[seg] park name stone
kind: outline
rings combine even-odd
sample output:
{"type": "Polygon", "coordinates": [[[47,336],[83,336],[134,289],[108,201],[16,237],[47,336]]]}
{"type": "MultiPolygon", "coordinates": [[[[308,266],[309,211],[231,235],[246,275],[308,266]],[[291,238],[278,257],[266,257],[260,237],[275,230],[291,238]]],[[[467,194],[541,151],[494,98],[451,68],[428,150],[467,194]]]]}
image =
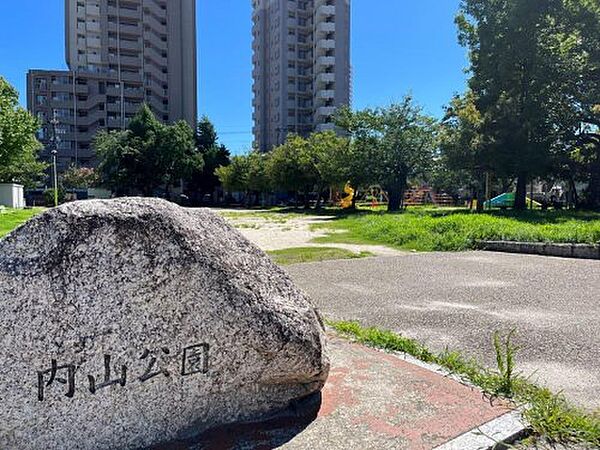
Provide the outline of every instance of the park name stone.
{"type": "Polygon", "coordinates": [[[208,210],[187,210],[162,200],[128,198],[119,200],[76,202],[44,212],[0,241],[0,449],[136,449],[188,438],[210,428],[229,423],[259,419],[287,407],[291,402],[321,391],[329,370],[322,319],[309,300],[269,258],[216,214],[208,210]]]}

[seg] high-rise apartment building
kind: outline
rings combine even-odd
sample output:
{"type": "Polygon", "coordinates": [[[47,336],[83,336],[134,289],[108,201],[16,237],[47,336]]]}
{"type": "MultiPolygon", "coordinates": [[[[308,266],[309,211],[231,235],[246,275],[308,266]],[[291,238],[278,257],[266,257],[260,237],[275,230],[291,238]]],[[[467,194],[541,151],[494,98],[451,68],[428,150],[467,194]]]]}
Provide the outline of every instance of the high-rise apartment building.
{"type": "Polygon", "coordinates": [[[268,151],[285,140],[288,133],[294,132],[302,135],[333,128],[332,117],[337,107],[350,104],[351,69],[350,64],[350,0],[253,0],[253,84],[254,130],[255,146],[261,151],[268,151]]]}
{"type": "Polygon", "coordinates": [[[39,138],[46,145],[51,135],[50,121],[55,113],[59,122],[58,131],[60,142],[58,152],[59,167],[62,171],[70,165],[93,166],[95,162],[91,141],[99,129],[117,130],[125,128],[144,102],[148,104],[159,120],[167,123],[184,119],[194,128],[197,114],[196,26],[195,0],[65,0],[66,28],[66,59],[69,71],[30,70],[27,77],[29,110],[43,123],[39,138]]]}

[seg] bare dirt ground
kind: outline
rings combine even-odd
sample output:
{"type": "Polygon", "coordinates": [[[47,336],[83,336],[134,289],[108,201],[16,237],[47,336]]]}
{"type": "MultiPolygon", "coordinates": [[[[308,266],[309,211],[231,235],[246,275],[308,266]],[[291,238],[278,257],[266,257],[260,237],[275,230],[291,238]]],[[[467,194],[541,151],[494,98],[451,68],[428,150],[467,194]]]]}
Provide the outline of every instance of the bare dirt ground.
{"type": "Polygon", "coordinates": [[[343,249],[358,253],[365,251],[371,253],[375,256],[396,256],[407,255],[408,253],[383,246],[375,245],[361,245],[334,243],[321,244],[312,242],[313,239],[329,234],[322,230],[311,230],[311,225],[334,220],[335,216],[304,216],[296,214],[287,215],[254,210],[215,210],[222,215],[245,236],[263,250],[268,251],[299,247],[331,247],[343,249]]]}

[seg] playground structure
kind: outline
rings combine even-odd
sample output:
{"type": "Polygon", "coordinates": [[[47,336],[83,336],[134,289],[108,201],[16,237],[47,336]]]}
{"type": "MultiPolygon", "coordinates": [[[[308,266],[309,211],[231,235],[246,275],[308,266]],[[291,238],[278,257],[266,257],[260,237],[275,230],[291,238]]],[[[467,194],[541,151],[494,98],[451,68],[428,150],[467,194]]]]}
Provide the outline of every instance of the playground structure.
{"type": "MultiPolygon", "coordinates": [[[[404,206],[418,206],[433,205],[443,207],[448,207],[455,206],[455,200],[449,195],[445,193],[437,193],[432,189],[426,186],[409,189],[405,192],[404,199],[404,206]]],[[[361,195],[356,200],[357,204],[374,207],[385,205],[390,201],[387,192],[379,185],[373,185],[363,191],[361,195]]],[[[348,182],[344,189],[345,196],[338,203],[344,209],[349,209],[352,205],[352,199],[354,195],[354,190],[348,182]]]]}
{"type": "Polygon", "coordinates": [[[404,201],[404,206],[416,206],[433,205],[443,207],[455,206],[455,200],[449,195],[445,193],[437,193],[429,187],[425,186],[420,188],[410,189],[405,192],[404,201]]]}
{"type": "MultiPolygon", "coordinates": [[[[501,209],[514,207],[515,201],[515,193],[505,193],[483,203],[485,209],[496,208],[501,208],[501,209]]],[[[527,206],[530,208],[534,207],[541,208],[542,204],[536,201],[526,197],[527,206]]]]}
{"type": "Polygon", "coordinates": [[[347,183],[344,188],[344,193],[347,195],[340,200],[340,205],[342,209],[348,209],[352,207],[352,201],[354,196],[355,190],[351,187],[349,183],[347,183]]]}

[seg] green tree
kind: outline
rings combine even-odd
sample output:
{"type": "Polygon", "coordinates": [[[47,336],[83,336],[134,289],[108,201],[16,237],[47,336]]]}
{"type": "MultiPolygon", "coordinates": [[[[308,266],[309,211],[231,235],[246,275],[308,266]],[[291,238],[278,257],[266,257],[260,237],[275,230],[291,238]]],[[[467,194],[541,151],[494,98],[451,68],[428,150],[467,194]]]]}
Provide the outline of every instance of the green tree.
{"type": "Polygon", "coordinates": [[[99,161],[98,171],[99,183],[106,188],[111,190],[118,196],[130,195],[136,189],[139,184],[137,179],[138,165],[138,161],[141,156],[139,149],[129,144],[130,136],[129,132],[122,132],[101,130],[95,137],[94,142],[95,151],[99,161]]]}
{"type": "Polygon", "coordinates": [[[350,139],[346,150],[347,154],[342,157],[345,161],[346,181],[350,183],[354,190],[354,194],[351,207],[356,208],[356,202],[361,188],[377,182],[375,171],[379,155],[380,136],[378,131],[379,121],[377,110],[367,109],[353,112],[349,107],[342,107],[336,112],[335,122],[338,127],[345,132],[350,139]]]}
{"type": "Polygon", "coordinates": [[[309,161],[312,164],[317,175],[316,183],[316,187],[318,195],[316,207],[318,210],[321,205],[323,193],[326,188],[343,186],[349,180],[349,143],[347,139],[339,136],[333,131],[325,131],[311,134],[308,139],[308,144],[307,148],[309,161]]]}
{"type": "Polygon", "coordinates": [[[38,160],[38,153],[42,145],[36,139],[35,134],[39,128],[39,123],[30,113],[18,106],[18,93],[4,78],[0,76],[0,182],[14,182],[23,184],[32,188],[43,176],[47,165],[38,160]]]}
{"type": "Polygon", "coordinates": [[[404,195],[409,179],[424,174],[431,169],[435,150],[437,145],[437,134],[438,128],[435,120],[423,114],[421,108],[415,105],[411,97],[405,97],[402,102],[379,111],[379,128],[381,136],[375,174],[378,181],[388,193],[389,198],[388,211],[399,211],[403,205],[404,195]]]}
{"type": "Polygon", "coordinates": [[[522,209],[526,207],[526,189],[529,178],[546,174],[551,168],[552,145],[557,141],[556,105],[560,105],[560,85],[556,52],[548,44],[553,25],[560,13],[560,0],[463,0],[458,21],[460,42],[470,48],[471,70],[470,88],[475,96],[475,103],[482,116],[483,160],[489,162],[499,177],[513,177],[517,179],[515,208],[522,209]]]}
{"type": "Polygon", "coordinates": [[[248,157],[244,155],[239,155],[231,158],[230,164],[226,166],[221,166],[216,169],[215,172],[220,182],[229,193],[238,192],[246,192],[248,189],[248,176],[249,170],[248,157]]]}
{"type": "Polygon", "coordinates": [[[171,126],[160,123],[147,105],[143,105],[125,131],[101,132],[95,138],[94,147],[100,160],[99,171],[101,182],[119,195],[140,191],[147,196],[152,196],[156,189],[163,185],[168,195],[171,187],[180,181],[191,177],[194,171],[201,170],[203,165],[202,155],[196,150],[193,131],[183,120],[171,126]]]}
{"type": "Polygon", "coordinates": [[[159,167],[163,174],[162,179],[168,194],[170,186],[174,186],[178,183],[191,179],[194,173],[203,170],[204,164],[203,155],[195,148],[194,133],[190,126],[184,121],[179,121],[173,125],[162,127],[159,134],[160,162],[159,167]]]}
{"type": "Polygon", "coordinates": [[[469,90],[465,95],[454,97],[446,109],[446,113],[440,128],[440,147],[435,169],[436,184],[445,190],[456,193],[457,188],[464,187],[471,187],[475,192],[475,196],[478,200],[478,208],[483,208],[484,192],[484,174],[492,169],[490,162],[486,160],[483,152],[481,131],[482,121],[481,115],[475,104],[475,95],[469,90]]]}
{"type": "Polygon", "coordinates": [[[291,133],[287,138],[285,143],[273,149],[267,164],[266,173],[272,184],[275,189],[280,189],[295,193],[297,200],[299,192],[303,194],[305,209],[310,206],[310,194],[319,180],[319,176],[310,153],[309,143],[305,138],[291,133]]]}
{"type": "Polygon", "coordinates": [[[561,12],[554,25],[553,33],[547,44],[559,57],[559,75],[562,103],[570,106],[566,113],[561,107],[559,119],[561,124],[567,122],[566,131],[561,142],[569,153],[566,157],[561,151],[558,167],[568,167],[571,184],[575,176],[587,182],[586,203],[589,207],[600,209],[600,3],[593,0],[563,0],[561,12]]]}
{"type": "Polygon", "coordinates": [[[409,178],[425,174],[431,167],[437,143],[437,124],[433,119],[423,114],[420,108],[415,105],[411,96],[406,96],[401,103],[393,104],[386,108],[370,109],[354,112],[343,108],[335,121],[341,128],[346,130],[352,138],[350,155],[350,180],[356,190],[367,183],[379,183],[388,193],[389,198],[388,211],[397,211],[401,209],[409,178]]]}
{"type": "Polygon", "coordinates": [[[205,115],[201,117],[198,123],[195,137],[197,146],[199,150],[204,151],[208,150],[218,145],[218,136],[215,128],[213,124],[208,117],[205,115]]]}
{"type": "Polygon", "coordinates": [[[216,174],[216,169],[220,167],[229,165],[230,161],[230,153],[225,146],[218,143],[218,136],[214,126],[207,116],[203,116],[198,124],[195,136],[196,146],[203,157],[204,163],[202,170],[195,171],[190,178],[187,188],[190,193],[202,199],[204,195],[213,193],[220,183],[219,179],[216,174]]]}
{"type": "Polygon", "coordinates": [[[93,168],[72,166],[62,174],[62,185],[68,189],[84,189],[92,187],[96,185],[98,181],[97,173],[93,168]]]}
{"type": "MultiPolygon", "coordinates": [[[[254,204],[258,204],[261,195],[268,193],[271,187],[270,180],[267,173],[267,168],[270,155],[271,154],[254,151],[247,156],[248,171],[247,176],[247,189],[249,193],[253,193],[255,196],[254,204]]],[[[252,200],[248,199],[249,203],[252,204],[252,200]]]]}

